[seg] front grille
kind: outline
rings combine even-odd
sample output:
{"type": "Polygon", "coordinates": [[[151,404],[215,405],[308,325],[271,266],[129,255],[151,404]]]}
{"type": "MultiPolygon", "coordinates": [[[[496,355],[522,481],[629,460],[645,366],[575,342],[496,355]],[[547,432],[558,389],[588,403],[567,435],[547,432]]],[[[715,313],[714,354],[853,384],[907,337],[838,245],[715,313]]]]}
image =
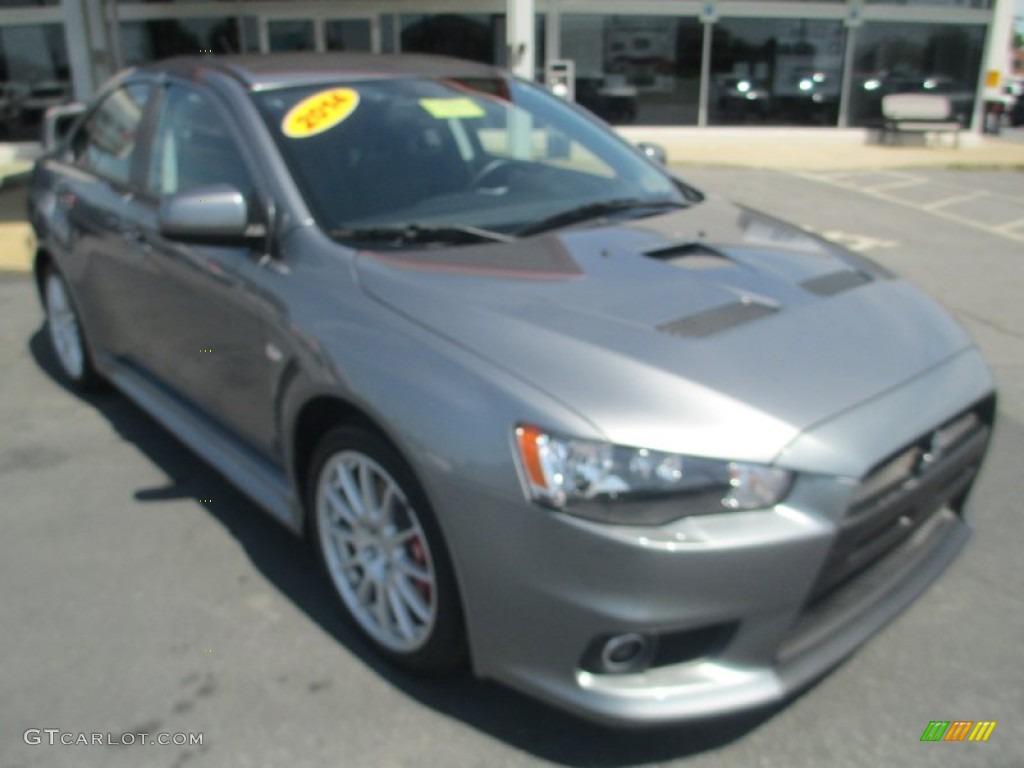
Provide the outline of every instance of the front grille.
{"type": "Polygon", "coordinates": [[[867,474],[853,495],[849,509],[840,524],[840,532],[811,592],[811,602],[818,600],[876,562],[907,539],[945,504],[958,505],[979,469],[989,440],[992,407],[986,402],[954,418],[883,460],[867,474]]]}
{"type": "Polygon", "coordinates": [[[829,638],[835,632],[897,588],[944,551],[958,549],[964,531],[959,512],[971,484],[980,467],[988,443],[995,409],[994,398],[989,398],[880,461],[862,480],[840,525],[840,530],[805,604],[778,651],[780,662],[796,657],[829,638]]]}

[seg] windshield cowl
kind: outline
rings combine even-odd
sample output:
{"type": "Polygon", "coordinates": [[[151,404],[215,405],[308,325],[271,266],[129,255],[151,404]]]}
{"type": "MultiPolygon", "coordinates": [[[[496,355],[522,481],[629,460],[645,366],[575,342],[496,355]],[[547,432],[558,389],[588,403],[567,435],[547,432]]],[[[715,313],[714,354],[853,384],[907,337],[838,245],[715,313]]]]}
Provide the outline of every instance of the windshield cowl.
{"type": "Polygon", "coordinates": [[[665,209],[688,207],[689,203],[678,200],[668,199],[622,198],[588,203],[562,211],[525,227],[516,233],[522,237],[593,219],[602,218],[614,213],[632,213],[636,215],[653,215],[665,209]]]}
{"type": "Polygon", "coordinates": [[[447,244],[451,245],[486,242],[511,242],[516,240],[515,236],[465,225],[445,224],[437,225],[412,222],[403,225],[384,227],[350,228],[337,228],[327,233],[334,239],[351,244],[373,243],[395,246],[434,244],[447,244]]]}

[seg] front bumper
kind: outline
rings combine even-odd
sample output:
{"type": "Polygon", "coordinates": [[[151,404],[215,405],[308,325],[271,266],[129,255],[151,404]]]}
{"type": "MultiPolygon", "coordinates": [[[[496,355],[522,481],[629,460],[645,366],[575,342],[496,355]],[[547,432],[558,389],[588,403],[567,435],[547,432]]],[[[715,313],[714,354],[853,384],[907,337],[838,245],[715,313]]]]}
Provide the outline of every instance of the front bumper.
{"type": "Polygon", "coordinates": [[[905,385],[802,435],[789,452],[802,471],[786,502],[770,510],[688,518],[657,528],[606,526],[536,508],[517,498],[483,497],[479,488],[449,485],[440,509],[464,511],[447,528],[459,569],[475,670],[585,717],[617,725],[649,725],[728,714],[777,702],[829,670],[907,605],[947,566],[970,535],[962,507],[983,457],[994,410],[991,378],[973,349],[905,385]],[[983,429],[937,464],[943,471],[908,483],[905,491],[878,505],[867,539],[852,542],[848,510],[860,477],[968,409],[977,409],[985,420],[983,429]],[[650,638],[710,638],[689,658],[651,666],[639,672],[603,673],[588,666],[585,656],[597,637],[636,632],[650,638]],[[818,444],[828,463],[858,457],[858,471],[846,477],[807,471],[818,444]],[[847,550],[871,556],[850,568],[847,550]],[[849,451],[837,451],[835,440],[846,440],[849,451]],[[880,551],[871,550],[875,539],[887,541],[880,551]]]}

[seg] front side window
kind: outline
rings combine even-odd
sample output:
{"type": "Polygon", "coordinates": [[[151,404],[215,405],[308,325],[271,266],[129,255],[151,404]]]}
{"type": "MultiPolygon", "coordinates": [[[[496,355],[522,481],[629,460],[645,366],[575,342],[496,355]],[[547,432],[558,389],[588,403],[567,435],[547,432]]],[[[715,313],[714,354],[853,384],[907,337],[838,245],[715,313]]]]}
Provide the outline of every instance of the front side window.
{"type": "Polygon", "coordinates": [[[76,163],[83,168],[113,181],[125,184],[130,183],[138,133],[149,97],[150,86],[138,83],[122,87],[109,94],[87,120],[72,142],[72,148],[76,163]]]}
{"type": "Polygon", "coordinates": [[[536,86],[498,78],[465,80],[408,77],[281,89],[253,95],[318,221],[326,231],[354,228],[457,225],[513,234],[564,210],[609,200],[648,200],[684,204],[687,200],[678,185],[598,124],[536,86]]]}
{"type": "Polygon", "coordinates": [[[159,197],[219,183],[231,184],[247,196],[253,191],[251,179],[232,133],[209,100],[202,94],[189,88],[173,85],[168,88],[161,112],[157,120],[146,183],[147,192],[159,197]]]}

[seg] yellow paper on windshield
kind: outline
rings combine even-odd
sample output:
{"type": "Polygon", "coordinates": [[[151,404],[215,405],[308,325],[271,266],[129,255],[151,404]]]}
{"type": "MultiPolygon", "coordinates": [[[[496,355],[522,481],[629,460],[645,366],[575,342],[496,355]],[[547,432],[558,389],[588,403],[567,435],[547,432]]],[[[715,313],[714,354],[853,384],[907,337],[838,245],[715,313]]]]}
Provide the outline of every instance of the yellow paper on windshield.
{"type": "Polygon", "coordinates": [[[480,118],[485,116],[485,111],[471,99],[464,97],[454,98],[425,98],[419,100],[420,106],[436,119],[465,119],[480,118]]]}
{"type": "Polygon", "coordinates": [[[306,138],[323,132],[335,126],[350,116],[358,106],[360,98],[358,92],[349,88],[335,88],[321,91],[299,102],[286,114],[281,124],[282,132],[290,138],[306,138]]]}

